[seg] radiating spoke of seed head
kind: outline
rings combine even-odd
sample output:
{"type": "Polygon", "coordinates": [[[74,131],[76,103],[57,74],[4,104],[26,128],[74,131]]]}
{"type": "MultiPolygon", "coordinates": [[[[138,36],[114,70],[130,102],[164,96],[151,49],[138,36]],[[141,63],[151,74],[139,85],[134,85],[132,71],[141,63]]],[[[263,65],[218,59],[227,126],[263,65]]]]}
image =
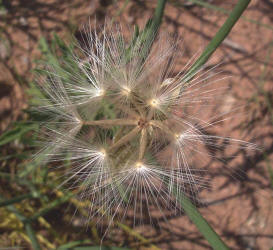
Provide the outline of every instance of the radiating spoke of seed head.
{"type": "Polygon", "coordinates": [[[87,121],[83,122],[83,125],[98,126],[118,126],[116,125],[123,126],[132,126],[137,125],[138,121],[137,120],[129,119],[111,119],[107,120],[101,120],[87,121]]]}
{"type": "Polygon", "coordinates": [[[144,127],[141,131],[141,133],[139,145],[139,155],[138,160],[141,161],[143,159],[147,145],[147,129],[145,128],[144,127]]]}
{"type": "Polygon", "coordinates": [[[171,138],[173,139],[175,136],[175,134],[170,130],[168,126],[165,125],[162,121],[156,120],[153,120],[149,121],[149,123],[150,125],[160,129],[161,130],[165,133],[171,138]]]}
{"type": "Polygon", "coordinates": [[[136,137],[139,132],[140,132],[141,128],[138,126],[137,126],[127,134],[124,136],[110,147],[109,150],[110,151],[112,151],[123,145],[135,137],[136,137]]]}

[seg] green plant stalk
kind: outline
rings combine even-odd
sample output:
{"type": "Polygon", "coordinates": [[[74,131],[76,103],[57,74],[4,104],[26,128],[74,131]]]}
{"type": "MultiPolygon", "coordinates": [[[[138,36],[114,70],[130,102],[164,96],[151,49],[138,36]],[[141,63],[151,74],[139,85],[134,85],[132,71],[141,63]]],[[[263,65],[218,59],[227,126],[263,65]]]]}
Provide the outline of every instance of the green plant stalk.
{"type": "Polygon", "coordinates": [[[153,26],[154,32],[157,32],[162,21],[162,19],[164,12],[166,1],[167,0],[158,0],[153,19],[153,26]]]}
{"type": "Polygon", "coordinates": [[[24,194],[14,198],[7,200],[1,201],[0,203],[0,207],[10,205],[14,203],[20,202],[21,201],[25,199],[32,198],[33,198],[33,197],[32,193],[27,193],[29,194],[24,194]]]}
{"type": "MultiPolygon", "coordinates": [[[[8,205],[7,204],[6,209],[15,214],[18,219],[23,223],[24,223],[28,220],[27,217],[26,217],[19,212],[13,205],[8,205]]],[[[4,200],[2,196],[0,196],[0,200],[4,200]]]]}
{"type": "Polygon", "coordinates": [[[162,18],[164,14],[164,11],[167,0],[158,0],[157,3],[154,13],[153,18],[148,20],[143,30],[140,33],[138,26],[135,26],[135,31],[130,45],[127,49],[125,53],[125,57],[127,62],[131,61],[132,53],[131,55],[131,50],[134,46],[137,39],[139,36],[142,47],[141,57],[144,63],[149,54],[158,30],[162,21],[162,18]]]}
{"type": "Polygon", "coordinates": [[[157,3],[157,5],[152,20],[148,20],[144,29],[141,35],[144,43],[146,43],[143,47],[143,48],[147,48],[142,52],[143,54],[143,59],[145,60],[147,56],[148,56],[154,40],[157,34],[157,32],[159,28],[162,21],[162,18],[163,16],[166,3],[167,0],[158,0],[157,3]]]}
{"type": "MultiPolygon", "coordinates": [[[[31,242],[32,246],[34,250],[41,250],[40,246],[37,240],[34,230],[32,229],[31,222],[27,217],[22,214],[12,205],[8,205],[7,204],[6,209],[15,214],[18,219],[23,223],[27,234],[31,242]]],[[[3,198],[0,194],[0,200],[3,200],[3,198]]]]}
{"type": "Polygon", "coordinates": [[[72,197],[75,195],[72,193],[70,193],[66,195],[53,201],[47,206],[36,213],[31,217],[30,216],[29,220],[33,221],[37,219],[41,216],[42,216],[49,212],[56,207],[63,203],[67,201],[72,197]]]}
{"type": "Polygon", "coordinates": [[[75,241],[67,243],[57,248],[57,250],[62,250],[73,249],[73,248],[78,246],[81,245],[86,244],[90,244],[93,242],[90,240],[78,240],[80,241],[75,241]]]}
{"type": "Polygon", "coordinates": [[[25,229],[27,234],[31,241],[33,249],[36,250],[41,250],[41,248],[36,237],[35,232],[32,227],[30,222],[26,222],[25,225],[25,229]]]}
{"type": "Polygon", "coordinates": [[[203,217],[195,206],[190,200],[190,199],[186,197],[183,193],[181,194],[177,194],[176,191],[177,189],[173,189],[175,190],[174,192],[185,213],[194,224],[195,224],[199,231],[205,238],[209,243],[213,249],[218,250],[226,250],[230,249],[227,246],[213,229],[203,217]]]}
{"type": "MultiPolygon", "coordinates": [[[[230,14],[230,11],[229,11],[225,9],[214,5],[204,1],[198,0],[187,0],[189,1],[200,6],[205,7],[205,8],[214,10],[225,14],[230,14]]],[[[248,18],[244,16],[240,17],[244,20],[254,24],[256,24],[260,26],[268,29],[273,30],[273,26],[268,24],[262,23],[256,20],[248,18]]]]}
{"type": "Polygon", "coordinates": [[[197,71],[205,64],[210,57],[223,41],[227,36],[242,14],[249,4],[251,0],[239,0],[235,7],[234,8],[231,12],[227,19],[207,46],[200,57],[197,60],[191,67],[188,72],[187,72],[183,78],[183,81],[187,82],[191,80],[194,76],[197,71]]]}

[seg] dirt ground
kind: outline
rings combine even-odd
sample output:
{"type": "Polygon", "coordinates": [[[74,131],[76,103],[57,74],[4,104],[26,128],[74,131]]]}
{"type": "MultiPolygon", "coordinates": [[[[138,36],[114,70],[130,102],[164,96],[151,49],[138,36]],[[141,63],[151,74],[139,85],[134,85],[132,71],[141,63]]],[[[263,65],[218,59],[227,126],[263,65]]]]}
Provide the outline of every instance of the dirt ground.
{"type": "MultiPolygon", "coordinates": [[[[211,163],[214,167],[211,173],[211,183],[210,188],[201,192],[200,196],[203,206],[200,211],[232,249],[270,249],[273,245],[273,196],[269,168],[272,169],[273,155],[273,113],[272,109],[273,77],[273,2],[269,0],[253,0],[241,19],[236,25],[228,37],[218,49],[209,62],[210,65],[221,63],[221,68],[232,77],[225,80],[229,88],[222,102],[222,111],[228,111],[240,105],[243,112],[227,121],[223,121],[219,129],[220,134],[249,141],[258,145],[261,149],[249,154],[243,150],[239,150],[232,152],[237,156],[235,160],[229,160],[231,152],[225,153],[221,156],[231,170],[232,174],[223,174],[224,164],[215,161],[211,163]]],[[[152,15],[156,1],[128,1],[94,0],[37,0],[33,1],[25,0],[4,1],[5,9],[0,10],[0,118],[0,132],[5,131],[14,121],[22,119],[26,115],[21,111],[27,107],[27,97],[24,91],[27,87],[27,83],[33,79],[32,70],[35,66],[35,60],[39,58],[40,53],[38,47],[39,39],[43,36],[50,40],[54,32],[68,40],[71,33],[75,31],[79,26],[88,22],[94,23],[95,18],[98,23],[103,23],[106,17],[118,19],[122,24],[131,25],[136,23],[143,27],[144,23],[152,15]]],[[[185,62],[200,49],[204,48],[228,16],[224,13],[195,5],[183,5],[184,1],[168,1],[161,30],[178,35],[183,39],[184,56],[181,60],[185,62]]],[[[156,246],[163,249],[210,249],[208,244],[197,231],[194,225],[184,216],[175,216],[169,219],[169,224],[164,223],[160,225],[161,229],[150,230],[142,229],[141,233],[153,241],[156,246]]],[[[237,1],[233,0],[225,1],[211,0],[205,2],[230,10],[237,1]]]]}

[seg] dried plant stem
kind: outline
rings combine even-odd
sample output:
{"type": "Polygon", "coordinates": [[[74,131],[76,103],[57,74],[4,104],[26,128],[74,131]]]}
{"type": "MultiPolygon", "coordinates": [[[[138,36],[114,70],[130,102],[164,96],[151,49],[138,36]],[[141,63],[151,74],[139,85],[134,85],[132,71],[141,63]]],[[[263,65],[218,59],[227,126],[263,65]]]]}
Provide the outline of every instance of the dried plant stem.
{"type": "Polygon", "coordinates": [[[141,131],[140,143],[139,152],[139,158],[138,158],[140,162],[143,159],[147,144],[147,129],[145,128],[144,127],[141,131]]]}
{"type": "Polygon", "coordinates": [[[151,241],[145,238],[137,232],[134,230],[133,230],[129,227],[117,221],[116,220],[115,224],[122,229],[127,233],[132,236],[136,238],[143,244],[148,244],[149,246],[148,250],[149,249],[154,250],[158,250],[161,249],[155,246],[155,245],[151,243],[151,241]]]}
{"type": "Polygon", "coordinates": [[[111,151],[121,146],[126,143],[137,135],[141,128],[138,126],[134,128],[134,129],[124,136],[110,147],[109,150],[111,151]]]}
{"type": "Polygon", "coordinates": [[[174,138],[175,134],[167,127],[169,126],[164,125],[163,122],[155,120],[152,120],[148,123],[151,125],[160,129],[170,136],[172,138],[174,138]]]}
{"type": "Polygon", "coordinates": [[[87,121],[83,122],[83,125],[104,126],[114,126],[118,125],[120,126],[137,125],[138,120],[124,119],[112,119],[108,120],[103,120],[87,121]]]}
{"type": "Polygon", "coordinates": [[[151,120],[153,116],[155,111],[151,108],[148,113],[147,116],[147,120],[151,120]]]}

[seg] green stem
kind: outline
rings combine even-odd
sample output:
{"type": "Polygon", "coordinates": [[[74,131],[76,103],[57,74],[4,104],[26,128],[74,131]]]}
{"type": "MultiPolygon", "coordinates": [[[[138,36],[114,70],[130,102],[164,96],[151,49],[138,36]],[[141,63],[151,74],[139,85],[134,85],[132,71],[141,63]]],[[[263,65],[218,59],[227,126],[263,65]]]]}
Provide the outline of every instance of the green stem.
{"type": "Polygon", "coordinates": [[[167,0],[158,0],[156,8],[154,13],[153,22],[153,28],[155,33],[156,33],[161,23],[164,12],[166,1],[167,0]]]}
{"type": "Polygon", "coordinates": [[[49,212],[54,208],[67,201],[72,197],[75,195],[72,193],[70,193],[60,198],[55,200],[52,202],[47,206],[36,213],[31,217],[30,216],[29,220],[33,221],[39,218],[39,217],[44,215],[49,212]]]}
{"type": "Polygon", "coordinates": [[[158,0],[157,3],[153,18],[149,20],[148,21],[143,31],[142,30],[141,38],[144,44],[143,46],[142,53],[143,60],[145,60],[148,56],[154,40],[157,34],[157,32],[160,26],[164,12],[166,1],[167,0],[158,0]]]}
{"type": "Polygon", "coordinates": [[[32,227],[30,222],[26,222],[25,225],[25,229],[27,234],[31,241],[33,249],[36,250],[41,250],[41,248],[36,237],[35,232],[32,227]]]}
{"type": "Polygon", "coordinates": [[[184,75],[183,81],[189,81],[193,77],[200,67],[204,65],[217,48],[227,36],[231,30],[232,28],[240,17],[249,4],[251,0],[239,0],[238,2],[230,14],[225,22],[222,26],[218,31],[214,37],[207,46],[202,54],[197,60],[191,67],[188,72],[184,75]]]}
{"type": "Polygon", "coordinates": [[[174,190],[175,195],[177,198],[184,211],[191,221],[195,224],[199,231],[206,239],[214,250],[226,250],[230,249],[228,247],[222,240],[219,236],[208,223],[193,204],[192,203],[189,198],[187,198],[183,193],[181,194],[177,194],[174,190]]]}
{"type": "Polygon", "coordinates": [[[28,193],[28,194],[21,195],[17,197],[13,198],[9,200],[5,200],[0,202],[0,207],[10,205],[14,203],[16,203],[28,198],[33,198],[33,197],[32,193],[28,193]]]}
{"type": "MultiPolygon", "coordinates": [[[[204,1],[205,0],[187,0],[189,1],[200,6],[204,7],[208,9],[212,9],[212,10],[220,12],[226,14],[230,14],[230,11],[229,11],[225,9],[214,5],[204,1]]],[[[268,29],[273,30],[273,26],[268,24],[262,23],[256,20],[242,16],[241,18],[246,21],[251,23],[256,24],[260,26],[268,29]]],[[[180,4],[174,3],[176,5],[181,6],[180,4]]]]}
{"type": "MultiPolygon", "coordinates": [[[[40,246],[37,240],[34,230],[32,229],[31,222],[28,218],[19,212],[14,206],[9,204],[9,205],[6,206],[6,209],[15,214],[18,219],[23,223],[27,234],[31,242],[32,246],[34,250],[41,250],[40,246]]],[[[3,198],[0,194],[0,200],[3,200],[3,198]]]]}
{"type": "MultiPolygon", "coordinates": [[[[162,19],[164,12],[166,1],[167,0],[158,0],[157,3],[156,9],[155,10],[154,15],[152,19],[151,27],[149,28],[145,37],[146,42],[148,46],[147,47],[147,56],[152,45],[155,37],[162,21],[162,19]]],[[[148,22],[146,25],[147,26],[148,22]]]]}
{"type": "MultiPolygon", "coordinates": [[[[8,205],[7,207],[6,205],[6,209],[15,214],[18,219],[23,223],[24,223],[29,219],[22,214],[12,205],[8,205]]],[[[3,197],[1,196],[0,195],[0,199],[3,200],[3,197]]]]}

